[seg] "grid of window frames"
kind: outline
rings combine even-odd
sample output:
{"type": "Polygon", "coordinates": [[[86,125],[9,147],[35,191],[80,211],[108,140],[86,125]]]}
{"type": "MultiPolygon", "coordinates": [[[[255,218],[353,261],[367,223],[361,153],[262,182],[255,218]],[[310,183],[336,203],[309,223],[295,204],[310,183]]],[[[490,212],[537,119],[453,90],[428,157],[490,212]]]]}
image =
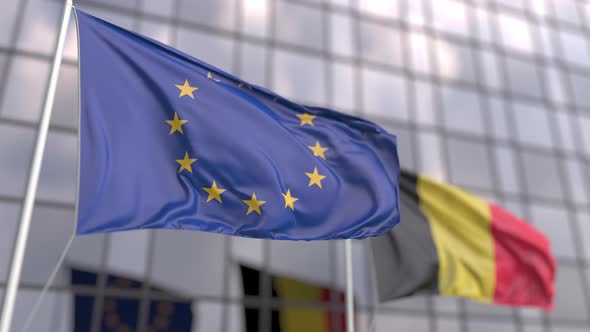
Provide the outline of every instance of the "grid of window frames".
{"type": "MultiPolygon", "coordinates": [[[[358,331],[550,331],[563,332],[588,331],[590,323],[590,3],[580,0],[175,0],[80,0],[76,5],[90,13],[173,46],[255,84],[268,87],[298,102],[328,107],[376,121],[398,136],[401,166],[450,182],[502,205],[531,222],[549,237],[559,264],[556,286],[556,308],[551,314],[531,309],[513,309],[451,298],[421,296],[380,304],[376,300],[366,242],[355,241],[353,251],[358,331]]],[[[138,331],[146,328],[150,299],[166,299],[166,295],[152,290],[151,285],[173,290],[193,300],[194,331],[244,331],[243,307],[260,308],[261,331],[271,331],[270,309],[323,307],[337,316],[344,309],[340,303],[291,302],[272,298],[270,278],[261,278],[261,297],[243,296],[238,263],[244,262],[266,272],[289,276],[340,289],[344,287],[343,245],[341,241],[299,243],[262,241],[195,232],[161,231],[139,231],[76,238],[66,263],[99,272],[96,287],[71,286],[67,268],[60,272],[33,324],[33,331],[71,331],[73,311],[72,293],[94,298],[92,332],[101,331],[101,313],[107,297],[138,299],[138,331]],[[106,283],[108,273],[122,274],[144,281],[142,288],[121,291],[106,283]]],[[[0,257],[0,295],[4,287],[31,156],[63,4],[58,0],[24,0],[0,2],[0,257]]],[[[75,27],[70,26],[45,159],[16,310],[15,327],[20,327],[73,229],[77,151],[77,63],[75,27]]]]}

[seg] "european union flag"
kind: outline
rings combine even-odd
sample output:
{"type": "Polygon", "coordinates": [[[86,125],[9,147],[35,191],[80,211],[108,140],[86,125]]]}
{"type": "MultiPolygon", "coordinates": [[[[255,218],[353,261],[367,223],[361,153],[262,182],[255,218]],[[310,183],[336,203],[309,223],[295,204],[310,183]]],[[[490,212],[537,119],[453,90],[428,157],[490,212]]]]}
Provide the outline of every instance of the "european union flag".
{"type": "Polygon", "coordinates": [[[149,228],[187,229],[258,238],[300,240],[363,238],[382,234],[399,222],[398,188],[399,166],[395,137],[373,123],[327,109],[299,105],[263,88],[254,86],[177,50],[77,10],[80,51],[81,104],[79,209],[77,233],[82,234],[149,228]]]}
{"type": "MultiPolygon", "coordinates": [[[[98,317],[101,332],[126,332],[137,331],[140,326],[139,322],[141,302],[142,282],[125,277],[108,274],[106,281],[106,287],[132,293],[126,297],[116,296],[105,296],[103,300],[102,311],[98,317]]],[[[147,317],[147,331],[154,332],[186,332],[191,331],[193,323],[192,302],[151,286],[150,293],[154,297],[167,298],[163,300],[150,300],[147,317]]],[[[75,294],[74,299],[74,332],[87,332],[92,330],[94,307],[99,296],[75,294]]],[[[98,273],[72,268],[71,273],[71,286],[96,288],[98,284],[98,273]]]]}

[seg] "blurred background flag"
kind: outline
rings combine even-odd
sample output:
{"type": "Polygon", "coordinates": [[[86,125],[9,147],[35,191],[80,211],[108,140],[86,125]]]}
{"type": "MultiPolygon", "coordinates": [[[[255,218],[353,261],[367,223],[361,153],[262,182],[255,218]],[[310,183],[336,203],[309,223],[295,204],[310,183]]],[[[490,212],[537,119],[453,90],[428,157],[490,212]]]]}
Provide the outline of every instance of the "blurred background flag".
{"type": "MultiPolygon", "coordinates": [[[[273,309],[271,313],[271,332],[297,332],[301,331],[312,332],[329,332],[346,331],[346,323],[344,311],[344,301],[345,297],[344,292],[284,277],[267,275],[257,270],[242,265],[241,269],[244,295],[258,297],[262,295],[260,286],[265,284],[262,278],[270,278],[270,285],[272,289],[272,296],[283,301],[288,301],[306,303],[323,303],[326,307],[315,308],[308,305],[299,307],[293,304],[287,306],[283,303],[280,310],[273,309]],[[328,310],[333,303],[340,304],[340,312],[328,310]]],[[[264,330],[260,323],[260,308],[248,308],[246,305],[245,309],[246,332],[255,332],[264,330]]]]}
{"type": "Polygon", "coordinates": [[[408,296],[418,293],[437,293],[443,295],[464,297],[483,302],[520,306],[535,306],[549,310],[553,308],[555,261],[546,237],[524,221],[496,206],[453,186],[422,176],[402,171],[400,182],[400,202],[403,219],[399,226],[384,236],[371,240],[377,279],[378,294],[382,301],[408,296]]]}
{"type": "Polygon", "coordinates": [[[81,147],[78,234],[85,234],[147,228],[167,228],[188,229],[259,238],[300,240],[362,238],[379,235],[391,229],[399,221],[398,188],[399,165],[395,137],[373,123],[329,110],[295,104],[269,91],[254,86],[172,48],[116,26],[77,10],[80,42],[81,116],[81,147]]]}
{"type": "MultiPolygon", "coordinates": [[[[148,324],[145,331],[150,332],[190,332],[193,324],[192,302],[183,299],[179,296],[164,291],[155,287],[150,287],[150,292],[161,297],[169,298],[169,300],[149,300],[149,308],[147,320],[148,324]]],[[[140,296],[136,298],[111,296],[104,296],[100,318],[101,332],[124,332],[139,331],[140,327],[138,323],[139,319],[141,302],[140,296]]],[[[98,302],[96,296],[76,294],[74,298],[74,332],[87,332],[92,330],[93,315],[94,307],[98,302]]],[[[135,290],[137,295],[141,294],[142,288],[142,282],[126,277],[108,274],[106,287],[116,289],[121,292],[135,290]]],[[[98,274],[94,272],[73,268],[71,268],[71,286],[86,286],[93,289],[98,285],[98,274]]]]}

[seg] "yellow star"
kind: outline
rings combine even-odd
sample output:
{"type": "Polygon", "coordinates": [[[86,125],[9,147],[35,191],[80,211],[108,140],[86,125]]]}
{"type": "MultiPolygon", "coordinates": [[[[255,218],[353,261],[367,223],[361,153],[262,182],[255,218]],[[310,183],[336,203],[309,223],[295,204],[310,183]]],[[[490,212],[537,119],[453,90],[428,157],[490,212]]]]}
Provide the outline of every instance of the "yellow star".
{"type": "Polygon", "coordinates": [[[191,97],[193,99],[195,99],[193,93],[195,91],[199,89],[198,87],[194,87],[190,86],[188,80],[185,80],[184,85],[176,85],[176,87],[180,90],[180,94],[179,97],[181,97],[187,95],[191,97]]]}
{"type": "Polygon", "coordinates": [[[321,146],[318,140],[315,145],[315,146],[308,146],[308,148],[312,150],[314,154],[314,156],[319,157],[325,160],[326,160],[324,153],[329,149],[321,146]]]}
{"type": "Polygon", "coordinates": [[[213,77],[211,73],[212,72],[208,72],[207,74],[207,78],[209,79],[213,79],[214,81],[219,82],[222,80],[214,78],[213,77]]]}
{"type": "Polygon", "coordinates": [[[227,190],[225,189],[218,188],[215,181],[213,181],[213,185],[209,188],[205,187],[202,188],[209,194],[208,197],[207,202],[211,201],[212,199],[216,199],[218,202],[222,203],[222,201],[220,195],[227,190]]]}
{"type": "Polygon", "coordinates": [[[319,187],[323,189],[322,187],[322,183],[320,182],[327,176],[320,175],[318,172],[317,167],[315,167],[313,173],[305,173],[310,179],[308,186],[309,187],[315,184],[319,187]]]}
{"type": "Polygon", "coordinates": [[[249,90],[253,90],[252,86],[248,84],[246,84],[242,82],[238,83],[238,88],[242,88],[245,87],[249,89],[249,90]]]}
{"type": "Polygon", "coordinates": [[[285,208],[289,207],[293,212],[294,210],[294,203],[300,199],[292,196],[291,197],[290,189],[288,189],[287,193],[283,194],[282,195],[285,201],[285,208]]]}
{"type": "Polygon", "coordinates": [[[175,132],[178,131],[182,134],[184,134],[183,132],[182,125],[189,121],[187,120],[180,120],[178,117],[177,113],[175,112],[173,120],[166,120],[166,121],[171,127],[170,131],[170,135],[171,135],[175,132]]]}
{"type": "Polygon", "coordinates": [[[199,159],[193,158],[195,159],[190,159],[187,151],[185,154],[184,159],[180,159],[175,161],[181,165],[179,172],[180,173],[181,171],[186,169],[187,170],[191,173],[192,173],[192,163],[196,162],[199,159]]]}
{"type": "Polygon", "coordinates": [[[302,113],[304,114],[297,114],[296,116],[301,120],[300,125],[300,126],[304,126],[306,124],[310,124],[308,125],[314,126],[313,121],[316,117],[315,115],[311,115],[307,113],[302,113]]]}
{"type": "Polygon", "coordinates": [[[255,193],[253,193],[251,199],[249,200],[243,200],[243,201],[248,207],[247,214],[248,216],[251,212],[255,211],[260,215],[262,214],[260,209],[260,205],[261,206],[267,202],[265,201],[259,200],[258,201],[255,193]]]}

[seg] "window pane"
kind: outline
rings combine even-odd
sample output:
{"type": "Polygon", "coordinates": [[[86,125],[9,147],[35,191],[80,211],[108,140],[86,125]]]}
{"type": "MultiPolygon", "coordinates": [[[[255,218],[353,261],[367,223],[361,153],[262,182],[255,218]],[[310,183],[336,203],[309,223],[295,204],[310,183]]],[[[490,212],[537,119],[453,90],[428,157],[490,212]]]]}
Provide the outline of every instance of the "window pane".
{"type": "Polygon", "coordinates": [[[181,0],[179,13],[182,19],[191,22],[198,22],[212,27],[223,28],[227,30],[234,30],[235,18],[235,0],[200,1],[186,0],[181,0]]]}
{"type": "Polygon", "coordinates": [[[9,266],[16,237],[17,226],[20,210],[20,205],[5,203],[0,201],[0,214],[2,217],[2,232],[0,232],[0,282],[5,282],[9,272],[9,266]]]}
{"type": "Polygon", "coordinates": [[[331,13],[330,18],[330,24],[331,22],[330,30],[331,36],[330,40],[331,44],[331,51],[337,54],[350,57],[354,55],[354,38],[352,20],[349,15],[343,15],[335,13],[331,13]]]}
{"type": "Polygon", "coordinates": [[[517,94],[539,98],[542,97],[541,91],[540,80],[537,66],[531,62],[525,61],[519,59],[508,57],[506,61],[508,72],[509,85],[512,91],[517,94]]]}
{"type": "Polygon", "coordinates": [[[551,137],[551,132],[549,126],[548,115],[546,110],[542,109],[540,105],[536,104],[523,103],[515,102],[512,110],[516,120],[519,141],[528,144],[551,148],[553,144],[551,137]]]}
{"type": "MultiPolygon", "coordinates": [[[[484,303],[470,300],[466,301],[466,305],[467,313],[473,315],[493,315],[509,319],[513,316],[513,311],[511,307],[505,306],[500,306],[496,304],[490,303],[484,303]]],[[[479,329],[475,329],[475,331],[479,331],[479,329]]],[[[504,331],[503,329],[498,331],[504,331]]]]}
{"type": "Polygon", "coordinates": [[[424,2],[429,0],[415,0],[411,1],[407,1],[406,3],[407,9],[406,7],[407,14],[405,18],[401,18],[406,20],[410,24],[421,27],[424,26],[426,19],[424,13],[424,2]]]}
{"type": "Polygon", "coordinates": [[[5,195],[11,197],[19,197],[24,195],[25,187],[30,163],[32,158],[33,146],[33,142],[35,138],[35,132],[31,129],[19,128],[0,123],[0,160],[0,183],[3,183],[0,187],[0,195],[5,195]]]}
{"type": "Polygon", "coordinates": [[[515,51],[527,53],[531,53],[534,51],[531,33],[528,24],[523,17],[504,14],[498,14],[498,22],[500,29],[502,43],[504,47],[515,51]]]}
{"type": "Polygon", "coordinates": [[[554,113],[554,116],[559,130],[561,147],[563,150],[572,151],[576,151],[577,147],[575,143],[573,130],[571,124],[572,119],[572,115],[564,110],[561,110],[554,113]]]}
{"type": "Polygon", "coordinates": [[[279,40],[289,43],[308,47],[316,49],[322,49],[323,42],[322,39],[322,21],[321,12],[316,9],[306,7],[292,3],[284,2],[277,2],[277,36],[279,40]]]}
{"type": "Polygon", "coordinates": [[[39,182],[38,195],[39,198],[63,202],[75,202],[75,198],[77,185],[77,162],[78,148],[76,136],[70,134],[54,132],[50,132],[48,137],[46,149],[39,182]]]}
{"type": "Polygon", "coordinates": [[[416,151],[415,140],[412,136],[413,134],[410,130],[401,127],[383,126],[387,131],[393,134],[397,137],[397,145],[399,160],[402,168],[413,171],[416,169],[415,161],[416,155],[415,156],[416,151]]]}
{"type": "Polygon", "coordinates": [[[493,39],[492,35],[490,15],[487,10],[479,8],[475,10],[477,20],[477,26],[479,35],[479,39],[488,43],[492,43],[493,39]]]}
{"type": "Polygon", "coordinates": [[[20,119],[24,120],[37,121],[40,115],[43,102],[48,81],[49,69],[49,62],[23,57],[13,59],[12,63],[7,75],[8,80],[2,102],[2,107],[0,111],[1,116],[20,119]],[[26,86],[26,92],[22,89],[26,86]]]}
{"type": "Polygon", "coordinates": [[[414,87],[414,93],[416,112],[416,121],[421,124],[433,126],[437,122],[435,118],[435,111],[433,103],[433,85],[426,81],[417,81],[413,81],[414,87]]]}
{"type": "Polygon", "coordinates": [[[193,319],[193,325],[191,331],[223,331],[222,325],[223,327],[222,320],[226,317],[231,315],[224,315],[223,310],[229,310],[228,305],[224,303],[199,301],[196,305],[193,305],[194,318],[193,319]]]}
{"type": "Polygon", "coordinates": [[[577,160],[571,159],[567,159],[569,160],[564,160],[568,176],[569,187],[571,191],[571,199],[576,203],[581,205],[589,203],[589,198],[587,186],[589,178],[587,178],[588,174],[587,172],[588,168],[586,164],[581,163],[577,160]]]}
{"type": "Polygon", "coordinates": [[[51,123],[73,128],[78,128],[78,115],[79,111],[78,106],[78,70],[76,66],[62,65],[60,71],[57,87],[52,116],[51,123]]]}
{"type": "Polygon", "coordinates": [[[44,285],[54,267],[73,229],[74,219],[74,209],[59,209],[40,206],[35,207],[31,224],[23,265],[21,283],[26,284],[44,285]]]}
{"type": "Polygon", "coordinates": [[[144,35],[148,37],[156,40],[163,43],[167,44],[171,44],[172,40],[171,35],[172,37],[172,26],[167,24],[163,24],[158,22],[144,20],[139,23],[139,32],[144,35]]]}
{"type": "Polygon", "coordinates": [[[361,33],[362,55],[364,59],[373,62],[398,66],[402,66],[401,39],[400,32],[387,26],[365,22],[361,22],[361,33]]]}
{"type": "Polygon", "coordinates": [[[497,319],[491,320],[481,320],[469,319],[468,324],[470,331],[487,332],[495,332],[499,331],[506,332],[516,331],[514,323],[507,321],[501,321],[497,319]]]}
{"type": "MultiPolygon", "coordinates": [[[[27,331],[69,331],[68,326],[70,322],[69,309],[71,298],[68,293],[60,292],[48,291],[27,331]]],[[[40,294],[40,290],[20,289],[17,295],[11,331],[21,331],[28,316],[32,308],[40,294]]]]}
{"type": "Polygon", "coordinates": [[[386,117],[391,117],[403,120],[408,120],[408,113],[406,99],[406,92],[405,81],[398,76],[387,74],[381,71],[376,71],[367,69],[363,71],[363,85],[364,109],[368,114],[386,117]]]}
{"type": "Polygon", "coordinates": [[[502,139],[506,139],[510,137],[508,129],[508,115],[507,111],[505,107],[505,101],[498,98],[492,97],[487,100],[489,104],[489,108],[491,117],[493,135],[497,138],[502,139]]]}
{"type": "Polygon", "coordinates": [[[399,15],[398,10],[399,5],[397,1],[393,0],[382,0],[378,1],[370,0],[358,0],[358,6],[361,11],[365,13],[370,15],[390,17],[396,17],[399,15]]]}
{"type": "Polygon", "coordinates": [[[151,278],[154,284],[158,284],[173,291],[189,296],[207,295],[218,296],[222,295],[225,250],[224,237],[220,235],[202,232],[170,230],[157,230],[154,246],[153,265],[151,278]]]}
{"type": "Polygon", "coordinates": [[[578,12],[577,3],[576,5],[577,0],[560,0],[554,2],[554,6],[556,17],[561,21],[573,24],[580,25],[580,17],[578,12]]]}
{"type": "Polygon", "coordinates": [[[148,245],[150,245],[149,239],[150,235],[148,230],[138,230],[134,231],[113,233],[110,237],[109,255],[107,261],[107,267],[109,271],[115,271],[119,274],[134,276],[138,276],[142,279],[145,278],[146,272],[147,253],[149,252],[148,245]]]}
{"type": "Polygon", "coordinates": [[[434,28],[443,31],[463,36],[468,36],[470,30],[467,24],[467,14],[468,8],[462,1],[448,0],[430,0],[432,4],[432,10],[434,17],[434,28]]]}
{"type": "Polygon", "coordinates": [[[577,121],[578,129],[581,133],[582,138],[582,142],[580,142],[585,148],[587,154],[590,154],[590,117],[583,116],[579,116],[577,121]]]}
{"type": "Polygon", "coordinates": [[[553,252],[557,258],[575,258],[577,254],[574,249],[570,222],[566,209],[536,204],[531,204],[531,211],[532,223],[549,238],[553,252]]]}
{"type": "Polygon", "coordinates": [[[538,33],[540,34],[541,48],[541,53],[548,58],[553,59],[555,56],[555,52],[553,42],[553,34],[552,29],[545,25],[539,22],[538,33]]]}
{"type": "Polygon", "coordinates": [[[476,134],[483,134],[483,130],[482,111],[480,107],[479,99],[477,94],[471,91],[450,86],[444,86],[442,90],[443,102],[445,114],[445,126],[450,129],[460,131],[468,132],[476,134]]]}
{"type": "Polygon", "coordinates": [[[569,78],[571,82],[573,90],[573,96],[574,100],[573,101],[576,106],[587,108],[590,108],[590,94],[587,92],[590,91],[590,77],[580,75],[574,72],[569,72],[569,78]]]}
{"type": "Polygon", "coordinates": [[[588,319],[587,315],[588,311],[583,297],[584,291],[581,284],[582,280],[581,279],[580,273],[577,268],[562,265],[557,271],[555,295],[555,310],[549,316],[558,319],[577,319],[584,320],[588,319]]]}
{"type": "Polygon", "coordinates": [[[16,24],[21,24],[24,22],[17,21],[17,15],[16,17],[18,6],[22,3],[15,1],[5,1],[0,4],[0,46],[9,46],[12,36],[13,32],[16,27],[16,24]]]}
{"type": "Polygon", "coordinates": [[[380,303],[379,307],[390,309],[388,310],[395,309],[408,309],[425,312],[423,313],[426,314],[427,306],[427,297],[423,295],[412,295],[414,296],[401,298],[381,303],[380,303]]]}
{"type": "Polygon", "coordinates": [[[564,90],[564,86],[565,82],[564,82],[560,73],[553,67],[546,66],[544,69],[545,72],[549,95],[550,100],[556,103],[562,104],[566,103],[567,99],[566,94],[564,90]]]}
{"type": "Polygon", "coordinates": [[[242,13],[242,31],[246,34],[262,37],[266,37],[268,34],[269,15],[270,9],[269,0],[249,0],[240,2],[242,13]]]}
{"type": "Polygon", "coordinates": [[[374,326],[376,327],[376,331],[391,331],[392,327],[395,327],[395,329],[401,331],[424,332],[429,332],[429,326],[428,321],[422,318],[418,317],[414,317],[405,315],[387,314],[375,313],[375,319],[374,326]]]}
{"type": "Polygon", "coordinates": [[[348,64],[334,63],[332,65],[332,104],[337,110],[345,112],[350,112],[356,108],[356,98],[355,87],[356,89],[354,67],[348,64]]]}
{"type": "MultiPolygon", "coordinates": [[[[590,262],[590,222],[588,222],[590,219],[590,213],[585,213],[579,212],[581,213],[577,213],[577,219],[580,241],[583,248],[583,252],[581,254],[586,262],[590,262]]],[[[590,274],[587,274],[587,282],[590,283],[590,274]]]]}
{"type": "Polygon", "coordinates": [[[461,327],[460,323],[458,319],[444,319],[438,318],[436,321],[436,331],[439,332],[452,332],[461,331],[461,327]]]}
{"type": "Polygon", "coordinates": [[[529,196],[551,199],[561,199],[563,195],[561,181],[558,170],[557,161],[552,155],[535,153],[523,151],[522,156],[525,170],[524,175],[527,188],[527,192],[529,196]]]}
{"type": "Polygon", "coordinates": [[[499,71],[498,62],[498,58],[496,54],[488,51],[483,50],[479,52],[481,64],[483,68],[484,83],[488,88],[499,89],[503,88],[503,83],[500,76],[499,71]]]}
{"type": "Polygon", "coordinates": [[[38,1],[29,1],[26,6],[24,18],[19,24],[21,24],[21,31],[18,37],[17,47],[28,51],[39,52],[46,54],[53,54],[54,46],[57,40],[58,24],[60,22],[62,5],[61,3],[49,1],[38,1]]]}
{"type": "Polygon", "coordinates": [[[330,241],[301,242],[287,241],[270,241],[271,248],[270,265],[271,273],[303,281],[314,284],[328,286],[332,285],[332,264],[334,264],[330,256],[330,241]]]}
{"type": "Polygon", "coordinates": [[[561,46],[565,56],[565,60],[571,63],[588,67],[590,64],[590,52],[589,47],[583,35],[578,34],[564,31],[560,31],[561,42],[562,42],[561,46]]]}
{"type": "Polygon", "coordinates": [[[438,136],[427,132],[421,132],[418,139],[420,155],[420,172],[435,179],[446,181],[445,170],[443,163],[442,154],[442,145],[438,136]]]}
{"type": "Polygon", "coordinates": [[[266,48],[258,45],[251,44],[246,42],[242,42],[241,48],[240,68],[240,72],[236,74],[243,79],[253,84],[264,86],[268,85],[266,76],[267,66],[267,57],[268,53],[266,48]]]}
{"type": "Polygon", "coordinates": [[[172,16],[173,10],[173,3],[171,2],[156,0],[143,0],[139,2],[143,5],[142,6],[143,11],[149,13],[159,15],[163,15],[167,17],[172,16]]]}
{"type": "Polygon", "coordinates": [[[439,39],[435,41],[435,53],[438,65],[438,74],[444,79],[453,81],[454,80],[460,81],[475,82],[474,59],[471,49],[453,42],[439,39]]]}
{"type": "Polygon", "coordinates": [[[516,9],[525,10],[526,8],[524,1],[525,0],[494,0],[496,3],[501,5],[502,6],[510,7],[516,9]]]}
{"type": "Polygon", "coordinates": [[[491,189],[491,180],[490,165],[488,156],[488,152],[485,145],[471,141],[466,141],[450,138],[446,141],[449,147],[449,160],[451,168],[450,173],[454,184],[486,189],[491,189]]]}
{"type": "Polygon", "coordinates": [[[410,45],[411,55],[409,60],[412,66],[412,69],[417,72],[426,74],[430,74],[431,70],[430,66],[431,62],[430,54],[431,40],[427,35],[420,33],[410,32],[407,37],[410,45]]]}
{"type": "Polygon", "coordinates": [[[278,92],[283,94],[287,97],[293,98],[298,101],[315,105],[320,106],[326,103],[325,84],[325,62],[319,58],[300,55],[283,51],[275,51],[273,77],[274,84],[273,88],[278,92]]]}
{"type": "Polygon", "coordinates": [[[502,191],[514,193],[519,193],[521,192],[518,180],[515,172],[516,166],[514,159],[513,152],[510,148],[502,146],[497,146],[495,150],[496,154],[496,158],[498,174],[500,182],[499,184],[502,191]]]}
{"type": "Polygon", "coordinates": [[[190,55],[228,72],[232,70],[233,56],[233,49],[235,41],[219,36],[209,34],[186,28],[179,28],[178,33],[178,40],[177,47],[190,55]]]}

